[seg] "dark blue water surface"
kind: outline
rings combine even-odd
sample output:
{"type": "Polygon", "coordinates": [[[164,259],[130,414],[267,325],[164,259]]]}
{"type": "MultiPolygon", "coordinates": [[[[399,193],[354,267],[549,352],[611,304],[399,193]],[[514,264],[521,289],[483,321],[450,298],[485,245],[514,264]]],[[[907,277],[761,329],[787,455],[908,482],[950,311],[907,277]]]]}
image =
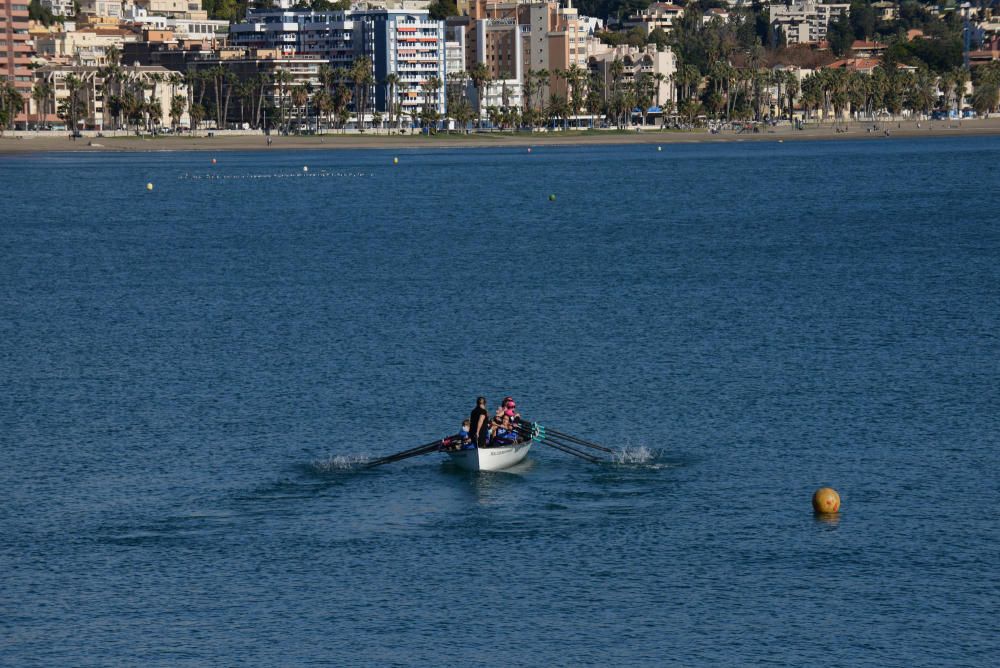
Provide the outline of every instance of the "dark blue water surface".
{"type": "Polygon", "coordinates": [[[0,664],[7,666],[391,666],[762,665],[990,666],[1000,662],[1000,454],[1000,138],[710,145],[461,150],[51,155],[0,159],[0,383],[0,664]],[[596,465],[538,446],[522,471],[475,475],[458,471],[434,455],[363,472],[350,463],[453,434],[481,392],[494,401],[512,393],[524,415],[626,451],[625,461],[596,465]],[[813,518],[810,494],[824,484],[840,490],[844,509],[836,521],[813,518]]]}

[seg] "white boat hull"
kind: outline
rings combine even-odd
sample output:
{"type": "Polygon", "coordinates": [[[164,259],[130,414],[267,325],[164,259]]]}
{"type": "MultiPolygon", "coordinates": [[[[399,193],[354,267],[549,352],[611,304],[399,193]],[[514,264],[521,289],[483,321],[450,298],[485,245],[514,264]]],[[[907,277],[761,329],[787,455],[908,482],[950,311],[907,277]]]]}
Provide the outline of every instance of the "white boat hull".
{"type": "Polygon", "coordinates": [[[511,445],[476,449],[453,451],[447,451],[448,455],[455,464],[468,471],[500,471],[511,467],[524,460],[532,446],[532,441],[527,441],[511,445]]]}

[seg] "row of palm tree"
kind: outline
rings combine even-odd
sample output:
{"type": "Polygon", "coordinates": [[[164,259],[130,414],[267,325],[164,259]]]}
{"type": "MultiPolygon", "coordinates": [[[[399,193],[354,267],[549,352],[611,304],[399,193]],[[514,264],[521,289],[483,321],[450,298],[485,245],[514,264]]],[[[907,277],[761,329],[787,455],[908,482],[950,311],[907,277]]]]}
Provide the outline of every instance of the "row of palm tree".
{"type": "MultiPolygon", "coordinates": [[[[970,72],[960,68],[939,77],[924,67],[913,72],[897,68],[876,68],[870,74],[839,69],[821,69],[801,80],[791,71],[766,69],[751,52],[744,67],[736,67],[726,61],[716,61],[706,77],[694,66],[681,63],[670,77],[679,114],[691,121],[702,112],[724,120],[763,119],[777,111],[791,115],[797,103],[815,115],[842,117],[848,108],[855,117],[873,117],[882,110],[895,115],[906,109],[925,114],[940,106],[961,109],[970,72]]],[[[592,118],[603,117],[623,128],[639,107],[646,123],[645,110],[654,105],[666,113],[674,111],[670,100],[661,100],[660,90],[668,77],[616,60],[608,66],[608,76],[600,78],[576,64],[565,70],[528,70],[522,83],[520,108],[511,106],[504,87],[502,105],[484,106],[485,91],[494,82],[486,65],[479,63],[466,72],[450,73],[446,83],[433,77],[421,85],[422,106],[407,112],[412,122],[430,126],[440,120],[435,103],[442,86],[446,87],[447,116],[463,127],[483,119],[499,129],[561,121],[564,125],[586,113],[592,118]],[[553,83],[562,82],[564,94],[552,92],[553,83]],[[475,93],[475,104],[470,98],[470,84],[475,93]]],[[[272,110],[279,128],[311,126],[313,119],[325,119],[327,125],[345,128],[353,118],[368,118],[375,83],[385,87],[387,126],[398,128],[404,113],[396,98],[401,81],[396,73],[376,83],[370,60],[360,57],[350,68],[321,66],[319,87],[294,83],[291,73],[280,69],[272,75],[277,94],[272,110]]],[[[207,91],[212,91],[216,121],[221,124],[229,117],[230,100],[234,97],[239,101],[241,120],[259,128],[264,122],[266,92],[271,80],[265,73],[242,81],[221,67],[189,74],[185,81],[189,84],[194,107],[201,105],[207,91]]],[[[987,93],[972,96],[987,110],[997,107],[987,93]]],[[[997,90],[987,76],[977,90],[997,90]]],[[[381,126],[384,119],[381,113],[371,115],[374,125],[381,126]]],[[[199,121],[206,113],[192,113],[199,121]]],[[[982,71],[1000,71],[1000,66],[982,71]]]]}
{"type": "MultiPolygon", "coordinates": [[[[793,71],[767,69],[750,57],[746,67],[735,67],[727,61],[715,61],[706,77],[692,66],[680,65],[672,78],[676,87],[679,111],[686,117],[704,113],[721,120],[761,120],[774,114],[792,116],[796,100],[807,113],[840,119],[848,113],[857,118],[872,118],[883,111],[895,116],[906,110],[927,115],[936,109],[961,111],[965,102],[970,71],[960,67],[939,76],[926,67],[910,70],[893,66],[878,66],[869,72],[830,68],[819,69],[800,80],[793,71]]],[[[1000,79],[1000,64],[979,68],[982,75],[971,98],[974,108],[982,113],[997,108],[994,80],[1000,79]]]]}

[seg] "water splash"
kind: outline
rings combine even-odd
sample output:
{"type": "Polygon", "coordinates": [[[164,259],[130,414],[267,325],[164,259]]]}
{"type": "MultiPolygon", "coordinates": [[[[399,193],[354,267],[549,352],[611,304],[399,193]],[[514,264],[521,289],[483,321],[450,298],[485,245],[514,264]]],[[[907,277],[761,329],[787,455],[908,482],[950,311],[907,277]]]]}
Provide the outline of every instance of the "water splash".
{"type": "Polygon", "coordinates": [[[611,455],[612,461],[617,464],[648,464],[653,462],[660,456],[660,452],[645,446],[624,446],[611,455]]]}
{"type": "Polygon", "coordinates": [[[367,455],[357,454],[349,455],[336,455],[324,460],[315,460],[310,464],[310,468],[314,471],[320,473],[326,473],[338,471],[354,470],[371,461],[367,455]]]}

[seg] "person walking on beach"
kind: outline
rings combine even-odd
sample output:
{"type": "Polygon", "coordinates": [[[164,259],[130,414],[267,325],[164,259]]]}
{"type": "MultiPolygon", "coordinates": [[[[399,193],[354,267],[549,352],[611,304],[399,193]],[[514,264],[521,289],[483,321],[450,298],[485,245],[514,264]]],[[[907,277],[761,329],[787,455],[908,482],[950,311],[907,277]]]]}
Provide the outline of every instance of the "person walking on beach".
{"type": "Polygon", "coordinates": [[[476,443],[478,447],[484,447],[488,441],[489,435],[489,415],[486,408],[487,402],[484,396],[477,397],[477,403],[470,416],[470,436],[476,443]]]}

